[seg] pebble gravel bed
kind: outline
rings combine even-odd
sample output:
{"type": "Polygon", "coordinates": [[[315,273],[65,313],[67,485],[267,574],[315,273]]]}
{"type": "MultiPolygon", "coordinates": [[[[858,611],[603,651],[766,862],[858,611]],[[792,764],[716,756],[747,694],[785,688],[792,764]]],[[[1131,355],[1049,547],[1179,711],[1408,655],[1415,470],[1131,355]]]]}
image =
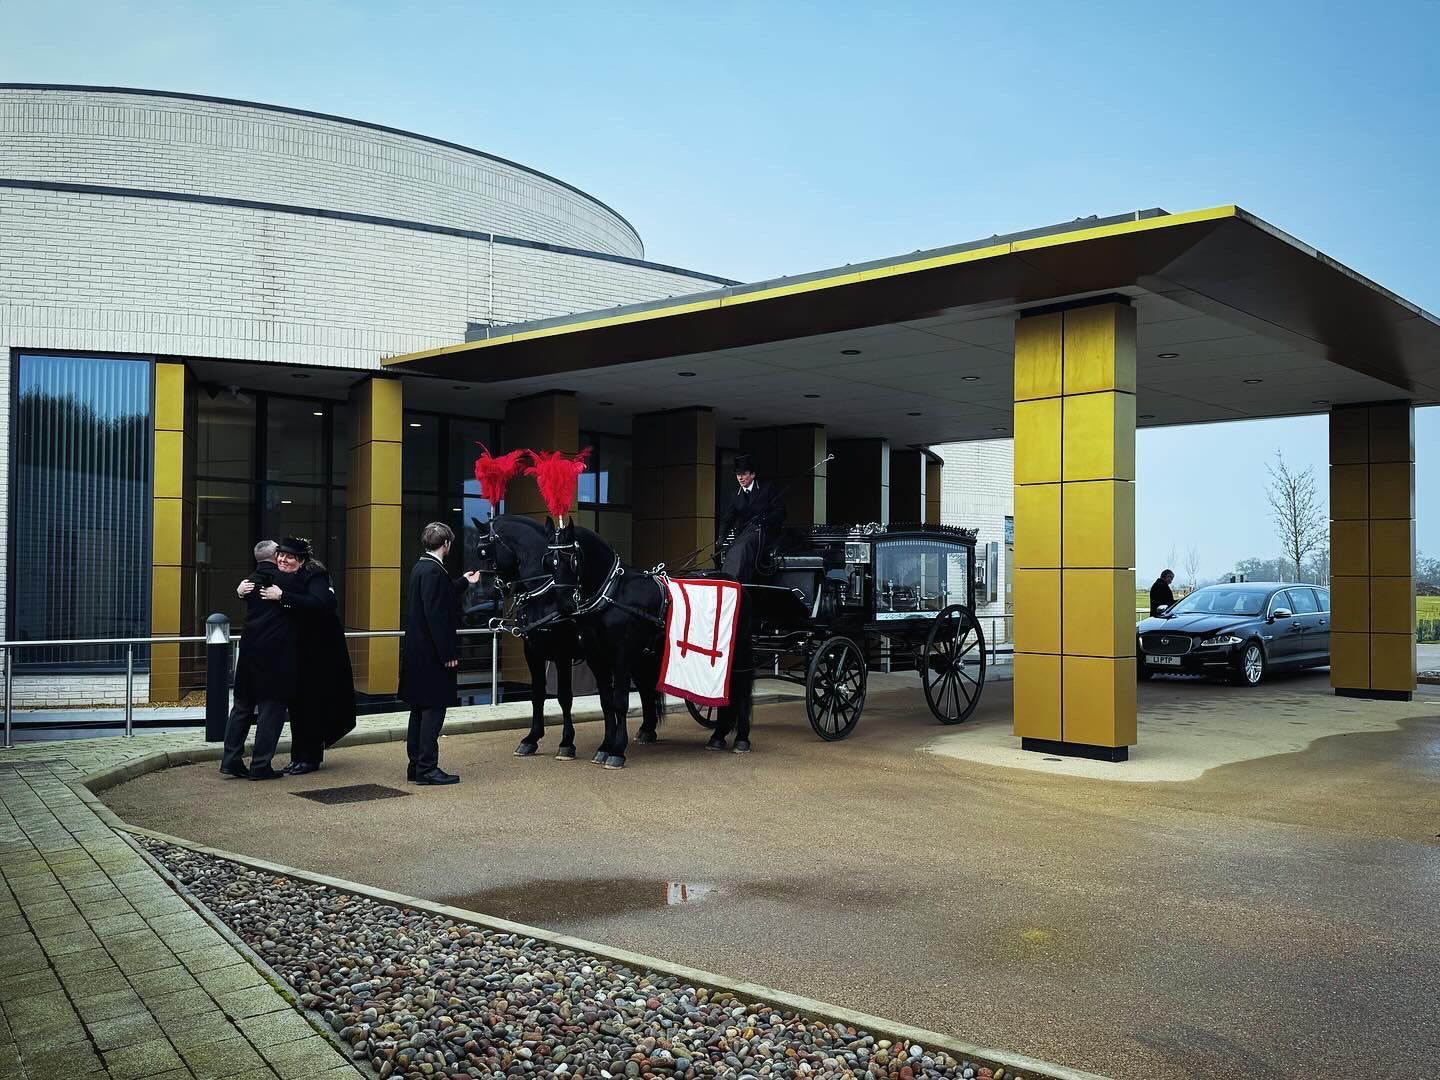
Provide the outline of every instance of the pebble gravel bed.
{"type": "Polygon", "coordinates": [[[660,974],[644,972],[529,938],[493,931],[263,871],[147,838],[141,842],[181,883],[293,987],[302,1005],[321,1014],[356,1060],[382,1077],[421,1080],[526,1077],[613,1080],[624,1078],[800,1078],[1024,1080],[1002,1068],[992,1069],[903,1041],[894,1043],[842,1024],[819,1021],[660,974]]]}

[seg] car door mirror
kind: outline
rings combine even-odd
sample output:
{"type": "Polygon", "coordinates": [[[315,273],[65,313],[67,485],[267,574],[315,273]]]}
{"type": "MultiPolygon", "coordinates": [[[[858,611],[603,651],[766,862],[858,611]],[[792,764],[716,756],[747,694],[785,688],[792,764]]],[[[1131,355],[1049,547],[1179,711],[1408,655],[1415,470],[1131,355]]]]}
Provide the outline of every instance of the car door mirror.
{"type": "Polygon", "coordinates": [[[1163,615],[1167,613],[1171,605],[1159,604],[1156,608],[1156,615],[1163,615]]]}
{"type": "Polygon", "coordinates": [[[1280,607],[1273,610],[1270,621],[1282,620],[1292,617],[1292,613],[1288,608],[1280,607]]]}

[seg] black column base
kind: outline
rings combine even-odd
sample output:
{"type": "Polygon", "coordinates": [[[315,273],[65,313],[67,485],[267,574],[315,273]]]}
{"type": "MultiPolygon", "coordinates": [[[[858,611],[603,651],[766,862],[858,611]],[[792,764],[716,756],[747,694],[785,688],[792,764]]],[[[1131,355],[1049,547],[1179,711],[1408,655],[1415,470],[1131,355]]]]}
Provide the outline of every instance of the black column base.
{"type": "Polygon", "coordinates": [[[1336,687],[1333,692],[1338,696],[1365,699],[1409,702],[1413,701],[1413,693],[1409,691],[1340,688],[1336,687]]]}
{"type": "Polygon", "coordinates": [[[1125,746],[1114,747],[1022,737],[1022,749],[1033,752],[1114,762],[1126,761],[1129,757],[1129,748],[1125,746]]]}

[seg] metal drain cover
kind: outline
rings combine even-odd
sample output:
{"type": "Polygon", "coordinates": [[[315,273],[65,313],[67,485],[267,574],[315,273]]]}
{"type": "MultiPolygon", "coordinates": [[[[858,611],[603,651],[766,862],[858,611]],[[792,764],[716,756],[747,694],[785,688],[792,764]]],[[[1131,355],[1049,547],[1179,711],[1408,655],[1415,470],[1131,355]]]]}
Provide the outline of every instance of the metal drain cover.
{"type": "Polygon", "coordinates": [[[292,792],[294,795],[324,804],[350,803],[407,796],[413,793],[381,785],[371,784],[359,784],[338,787],[292,792]]]}

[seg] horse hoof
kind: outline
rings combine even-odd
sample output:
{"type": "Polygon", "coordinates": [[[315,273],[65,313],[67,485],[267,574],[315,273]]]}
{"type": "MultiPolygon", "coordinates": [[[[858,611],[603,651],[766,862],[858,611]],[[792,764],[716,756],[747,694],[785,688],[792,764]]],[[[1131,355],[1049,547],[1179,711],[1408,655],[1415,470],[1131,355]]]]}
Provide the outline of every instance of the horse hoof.
{"type": "Polygon", "coordinates": [[[537,753],[538,749],[538,744],[533,743],[526,741],[522,741],[517,747],[514,752],[514,756],[521,757],[531,756],[537,753]]]}
{"type": "Polygon", "coordinates": [[[576,759],[575,747],[562,747],[557,750],[556,759],[563,761],[572,761],[576,759]]]}
{"type": "Polygon", "coordinates": [[[597,751],[590,761],[594,764],[601,765],[605,764],[609,756],[605,751],[597,751]]]}
{"type": "Polygon", "coordinates": [[[737,754],[742,754],[751,752],[751,743],[747,740],[737,740],[733,748],[733,752],[737,754]]]}
{"type": "Polygon", "coordinates": [[[724,740],[717,737],[712,737],[705,745],[705,750],[716,751],[722,751],[728,748],[724,740]]]}
{"type": "Polygon", "coordinates": [[[654,744],[658,742],[658,735],[654,732],[642,730],[637,733],[636,742],[643,745],[654,744]]]}
{"type": "Polygon", "coordinates": [[[625,768],[625,758],[617,755],[608,755],[605,760],[604,767],[609,770],[618,770],[625,768]]]}

